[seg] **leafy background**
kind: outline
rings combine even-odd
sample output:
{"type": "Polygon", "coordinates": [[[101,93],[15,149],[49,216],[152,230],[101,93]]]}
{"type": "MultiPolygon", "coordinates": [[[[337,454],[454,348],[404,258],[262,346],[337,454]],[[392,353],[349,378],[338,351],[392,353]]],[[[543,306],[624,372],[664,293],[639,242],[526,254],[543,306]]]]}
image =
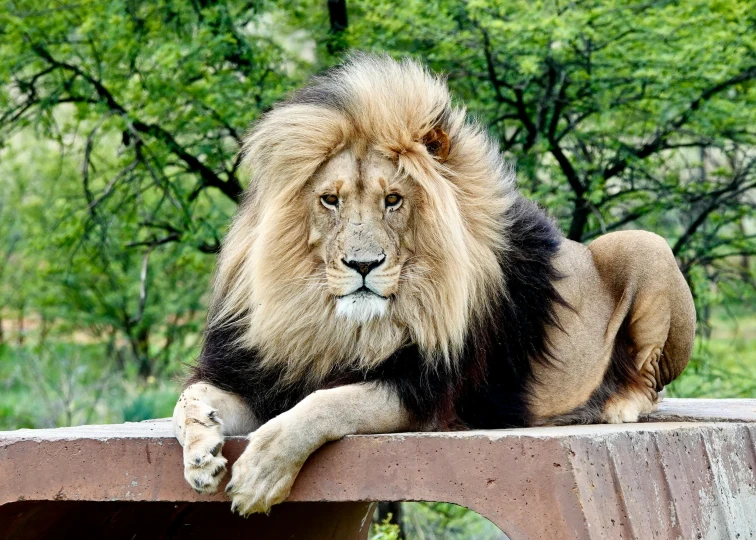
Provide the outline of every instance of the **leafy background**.
{"type": "MultiPolygon", "coordinates": [[[[132,421],[171,414],[185,365],[198,351],[215,254],[247,180],[239,169],[238,144],[248,126],[279,100],[354,49],[418,58],[446,76],[455,96],[495,136],[507,158],[516,164],[522,190],[554,214],[569,239],[586,242],[607,231],[646,228],[666,237],[695,296],[700,328],[691,365],[670,388],[671,396],[756,397],[756,148],[756,12],[751,1],[725,0],[578,1],[470,0],[343,1],[123,0],[0,0],[0,386],[0,429],[132,421]]],[[[375,538],[500,538],[489,523],[452,504],[382,505],[375,538]]]]}

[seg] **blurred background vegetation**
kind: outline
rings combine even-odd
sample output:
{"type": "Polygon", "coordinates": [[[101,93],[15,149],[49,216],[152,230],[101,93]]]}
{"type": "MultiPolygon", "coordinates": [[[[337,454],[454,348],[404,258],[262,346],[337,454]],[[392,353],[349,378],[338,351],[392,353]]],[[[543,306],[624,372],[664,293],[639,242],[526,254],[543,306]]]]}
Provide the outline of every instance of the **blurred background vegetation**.
{"type": "MultiPolygon", "coordinates": [[[[605,232],[627,228],[647,228],[667,238],[694,293],[699,317],[698,339],[690,367],[670,388],[670,395],[696,397],[756,397],[756,13],[752,0],[621,1],[429,0],[290,0],[286,2],[217,0],[0,0],[0,429],[132,421],[171,414],[185,365],[197,355],[215,255],[246,181],[236,155],[245,130],[271,106],[353,49],[416,57],[446,75],[455,96],[498,139],[502,152],[516,164],[522,190],[550,211],[570,239],[586,242],[605,232]]],[[[394,505],[410,538],[497,538],[496,530],[451,504],[394,505]]],[[[397,537],[394,525],[376,526],[375,538],[397,537]]]]}

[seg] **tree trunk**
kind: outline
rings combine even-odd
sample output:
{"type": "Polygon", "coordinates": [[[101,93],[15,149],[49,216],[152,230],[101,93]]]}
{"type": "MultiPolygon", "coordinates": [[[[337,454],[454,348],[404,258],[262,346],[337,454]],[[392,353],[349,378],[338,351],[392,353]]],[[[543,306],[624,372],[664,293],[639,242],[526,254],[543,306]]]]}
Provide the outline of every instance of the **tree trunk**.
{"type": "Polygon", "coordinates": [[[19,306],[17,322],[17,329],[18,333],[17,338],[17,342],[19,346],[24,346],[24,334],[25,330],[24,327],[24,323],[25,307],[23,303],[19,306]]]}
{"type": "Polygon", "coordinates": [[[345,50],[347,47],[344,37],[344,32],[347,28],[348,24],[346,0],[328,0],[328,5],[330,24],[330,31],[326,45],[330,54],[335,55],[345,50]]]}
{"type": "Polygon", "coordinates": [[[567,237],[571,240],[578,242],[581,242],[587,223],[590,210],[587,201],[581,197],[576,199],[572,218],[567,237]]]}
{"type": "Polygon", "coordinates": [[[132,337],[131,338],[132,349],[138,363],[138,373],[141,378],[146,379],[153,374],[153,369],[149,353],[149,328],[145,327],[137,331],[136,336],[132,337]]]}

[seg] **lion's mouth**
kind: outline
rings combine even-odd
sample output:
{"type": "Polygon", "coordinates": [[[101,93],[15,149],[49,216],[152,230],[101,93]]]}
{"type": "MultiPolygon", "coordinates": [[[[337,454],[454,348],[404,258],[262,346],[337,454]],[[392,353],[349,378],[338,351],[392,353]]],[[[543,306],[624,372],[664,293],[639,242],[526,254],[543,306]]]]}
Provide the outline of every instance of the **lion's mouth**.
{"type": "Polygon", "coordinates": [[[346,298],[350,297],[354,295],[371,295],[376,296],[383,299],[387,299],[387,297],[380,294],[363,284],[361,287],[347,294],[336,297],[339,298],[346,298]]]}
{"type": "Polygon", "coordinates": [[[364,285],[358,289],[346,295],[336,297],[336,312],[338,316],[347,318],[362,324],[374,318],[378,318],[384,316],[387,310],[389,300],[366,286],[364,285]]]}

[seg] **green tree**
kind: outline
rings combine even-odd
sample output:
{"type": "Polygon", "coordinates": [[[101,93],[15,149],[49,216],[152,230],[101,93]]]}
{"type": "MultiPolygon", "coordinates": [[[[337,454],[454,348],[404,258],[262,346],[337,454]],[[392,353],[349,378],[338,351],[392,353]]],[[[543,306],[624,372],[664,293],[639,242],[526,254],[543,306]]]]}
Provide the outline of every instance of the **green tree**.
{"type": "Polygon", "coordinates": [[[302,78],[308,63],[300,35],[287,27],[274,3],[111,0],[47,6],[27,1],[4,1],[0,14],[0,81],[8,81],[0,87],[0,159],[7,176],[2,188],[8,192],[0,207],[0,232],[4,232],[0,256],[4,316],[15,316],[22,326],[28,315],[55,320],[59,332],[84,329],[96,339],[106,339],[119,366],[134,361],[142,378],[161,372],[184,347],[188,334],[196,335],[204,315],[204,295],[208,289],[214,253],[242,192],[239,147],[245,128],[302,78]]]}
{"type": "Polygon", "coordinates": [[[194,342],[204,315],[204,297],[208,291],[212,260],[189,244],[172,244],[159,251],[152,244],[146,249],[130,247],[130,239],[137,225],[135,216],[122,215],[105,229],[93,230],[86,199],[81,190],[74,160],[68,157],[59,158],[57,146],[31,144],[29,136],[19,136],[4,150],[0,170],[0,190],[3,194],[0,212],[0,250],[3,254],[3,264],[0,268],[0,312],[16,321],[18,345],[24,345],[27,327],[34,326],[38,342],[44,342],[51,331],[62,336],[84,332],[86,339],[107,342],[119,368],[134,362],[141,376],[159,375],[170,363],[170,359],[188,353],[187,347],[194,342]]]}
{"type": "Polygon", "coordinates": [[[266,3],[196,1],[192,2],[120,0],[42,7],[38,2],[6,0],[0,14],[0,80],[7,82],[0,91],[0,145],[24,128],[32,127],[38,137],[59,141],[66,146],[77,140],[81,164],[81,188],[86,197],[92,228],[108,225],[112,217],[134,212],[138,215],[131,239],[147,248],[171,242],[185,242],[209,253],[218,249],[219,232],[242,193],[238,151],[245,128],[298,81],[298,55],[289,53],[271,34],[270,27],[281,28],[276,10],[266,3]],[[66,106],[72,112],[61,122],[59,112],[66,106]]]}

